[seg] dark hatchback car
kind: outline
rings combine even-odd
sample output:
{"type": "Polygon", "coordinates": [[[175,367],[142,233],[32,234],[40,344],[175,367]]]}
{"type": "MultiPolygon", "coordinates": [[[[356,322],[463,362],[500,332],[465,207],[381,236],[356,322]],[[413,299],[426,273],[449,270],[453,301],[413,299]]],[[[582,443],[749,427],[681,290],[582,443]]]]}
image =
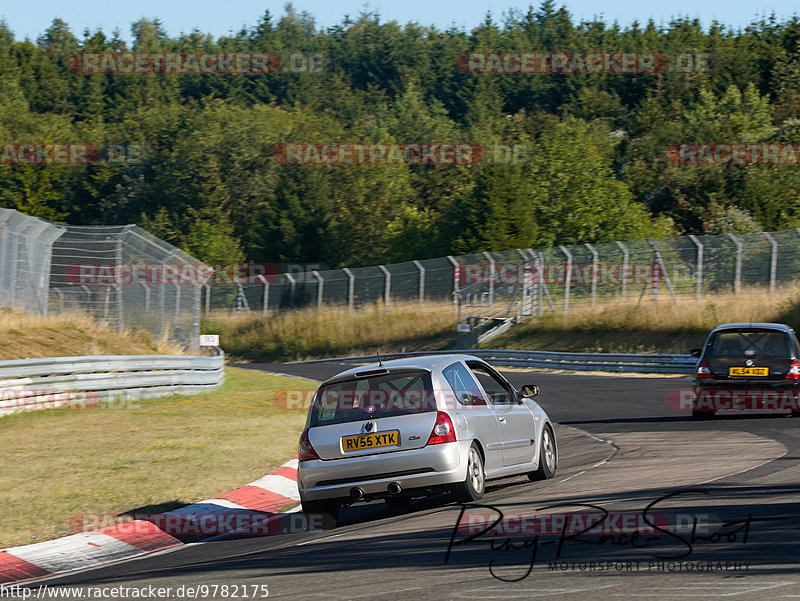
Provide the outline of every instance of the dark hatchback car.
{"type": "Polygon", "coordinates": [[[798,393],[800,389],[800,342],[791,326],[775,323],[730,323],[716,326],[709,335],[703,348],[691,350],[691,354],[699,358],[693,380],[694,395],[692,409],[693,419],[710,419],[717,410],[791,411],[793,416],[800,416],[798,409],[798,393]]]}

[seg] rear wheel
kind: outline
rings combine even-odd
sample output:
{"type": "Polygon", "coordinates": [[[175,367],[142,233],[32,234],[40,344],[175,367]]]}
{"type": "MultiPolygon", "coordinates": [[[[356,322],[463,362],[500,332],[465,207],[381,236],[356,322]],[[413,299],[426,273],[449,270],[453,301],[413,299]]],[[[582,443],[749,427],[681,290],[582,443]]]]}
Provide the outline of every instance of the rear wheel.
{"type": "Polygon", "coordinates": [[[557,462],[557,453],[555,439],[552,431],[549,426],[545,426],[543,430],[540,444],[539,465],[536,471],[528,473],[528,478],[532,481],[542,480],[552,478],[555,474],[557,462]]]}
{"type": "Polygon", "coordinates": [[[708,420],[712,419],[714,415],[714,411],[700,410],[692,410],[692,420],[699,421],[708,420]]]}
{"type": "Polygon", "coordinates": [[[304,513],[309,515],[314,514],[319,514],[323,515],[324,527],[334,527],[338,518],[341,507],[341,502],[333,500],[303,501],[302,503],[302,509],[304,513]]]}
{"type": "Polygon", "coordinates": [[[478,500],[483,497],[485,489],[485,476],[483,460],[477,446],[474,442],[470,448],[468,455],[467,473],[464,481],[460,483],[453,485],[452,490],[453,497],[458,501],[464,503],[478,500]]]}

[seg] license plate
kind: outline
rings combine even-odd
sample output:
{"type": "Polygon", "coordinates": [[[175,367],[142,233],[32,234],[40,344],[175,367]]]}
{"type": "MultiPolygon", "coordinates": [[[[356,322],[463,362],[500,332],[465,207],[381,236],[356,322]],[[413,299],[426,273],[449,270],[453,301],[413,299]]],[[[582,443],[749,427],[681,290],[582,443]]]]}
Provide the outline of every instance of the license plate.
{"type": "Polygon", "coordinates": [[[769,368],[765,367],[729,367],[729,376],[768,376],[769,372],[769,368]]]}
{"type": "Polygon", "coordinates": [[[341,441],[343,451],[349,451],[399,445],[399,430],[358,435],[342,437],[341,441]]]}

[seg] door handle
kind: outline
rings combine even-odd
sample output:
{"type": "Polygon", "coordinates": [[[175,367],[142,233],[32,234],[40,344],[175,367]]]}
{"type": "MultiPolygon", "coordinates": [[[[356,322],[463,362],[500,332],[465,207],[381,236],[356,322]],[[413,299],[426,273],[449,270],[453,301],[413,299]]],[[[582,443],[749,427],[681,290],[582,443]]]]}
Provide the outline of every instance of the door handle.
{"type": "Polygon", "coordinates": [[[505,424],[506,422],[506,418],[504,417],[499,417],[498,420],[500,423],[505,424]]]}

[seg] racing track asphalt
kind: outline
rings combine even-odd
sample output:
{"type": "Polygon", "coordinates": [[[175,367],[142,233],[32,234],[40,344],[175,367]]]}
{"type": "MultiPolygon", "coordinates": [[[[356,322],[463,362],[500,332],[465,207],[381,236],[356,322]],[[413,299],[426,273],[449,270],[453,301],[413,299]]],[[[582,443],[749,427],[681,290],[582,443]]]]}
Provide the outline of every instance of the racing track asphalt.
{"type": "MultiPolygon", "coordinates": [[[[601,545],[566,539],[556,561],[558,539],[527,534],[510,539],[519,548],[512,548],[503,537],[466,542],[458,533],[447,566],[444,561],[460,508],[443,498],[419,501],[403,512],[376,502],[344,509],[336,530],[226,540],[187,546],[174,551],[45,581],[50,586],[106,587],[155,585],[169,587],[208,585],[267,585],[270,598],[360,600],[525,599],[543,597],[558,599],[674,599],[730,597],[737,599],[800,599],[800,419],[779,415],[724,415],[707,422],[696,422],[666,406],[667,391],[690,385],[686,378],[635,377],[515,371],[504,373],[514,384],[537,383],[543,391],[538,399],[558,426],[560,469],[552,481],[531,483],[520,477],[492,484],[481,502],[506,513],[531,513],[548,505],[566,505],[551,512],[576,510],[576,503],[596,505],[609,511],[640,516],[645,506],[671,493],[682,492],[655,505],[668,519],[699,520],[698,537],[722,536],[713,542],[682,532],[683,540],[650,531],[634,541],[617,536],[601,545]]],[[[249,364],[241,366],[322,380],[349,367],[340,365],[249,364]]],[[[217,595],[197,598],[234,598],[217,590],[217,595]]]]}

